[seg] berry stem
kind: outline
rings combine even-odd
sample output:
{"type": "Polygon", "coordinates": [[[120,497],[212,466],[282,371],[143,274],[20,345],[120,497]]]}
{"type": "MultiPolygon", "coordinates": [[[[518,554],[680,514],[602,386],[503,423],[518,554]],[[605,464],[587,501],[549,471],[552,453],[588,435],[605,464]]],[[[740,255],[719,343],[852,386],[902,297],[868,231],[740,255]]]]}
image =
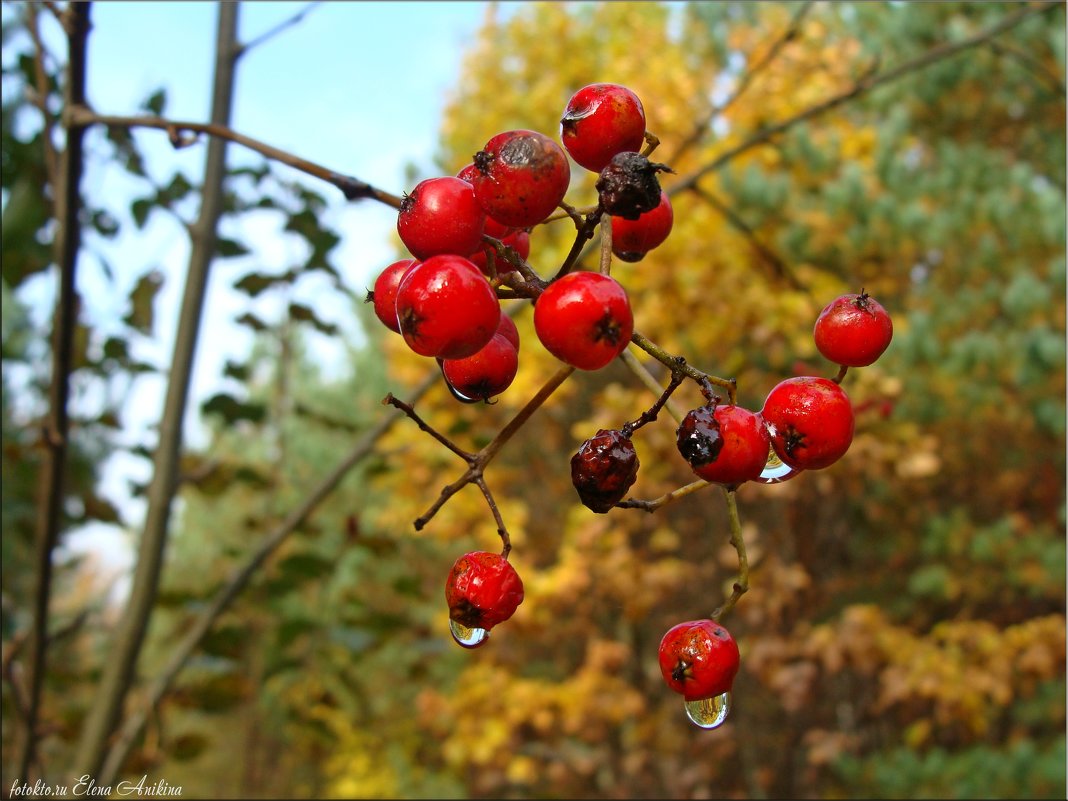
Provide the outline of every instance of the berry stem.
{"type": "MultiPolygon", "coordinates": [[[[653,394],[661,392],[661,388],[654,377],[649,371],[637,358],[629,347],[619,356],[623,362],[653,394]]],[[[685,415],[675,404],[668,400],[665,407],[677,423],[681,423],[685,415]]],[[[671,374],[676,375],[677,371],[671,374]]]]}
{"type": "Polygon", "coordinates": [[[832,380],[837,384],[841,384],[841,383],[848,371],[848,366],[844,365],[840,365],[840,368],[836,376],[832,380]]]}
{"type": "Polygon", "coordinates": [[[451,451],[469,463],[475,458],[473,454],[461,449],[427,423],[415,412],[414,407],[395,397],[392,393],[388,393],[382,401],[382,405],[391,405],[401,410],[417,424],[421,430],[429,434],[451,451]]]}
{"type": "Polygon", "coordinates": [[[648,157],[660,144],[659,138],[654,134],[646,130],[644,137],[646,144],[645,148],[641,151],[641,155],[648,157]]]}
{"type": "Polygon", "coordinates": [[[584,219],[577,232],[576,237],[571,249],[560,268],[552,280],[558,279],[571,271],[581,256],[584,246],[593,236],[601,219],[601,207],[599,203],[584,219]]]}
{"type": "Polygon", "coordinates": [[[648,353],[673,371],[680,371],[693,380],[704,390],[710,384],[722,387],[726,390],[729,402],[732,406],[736,400],[737,385],[736,378],[726,379],[707,374],[686,363],[684,358],[671,355],[639,332],[634,331],[630,340],[637,346],[648,353]]]}
{"type": "Polygon", "coordinates": [[[615,504],[620,508],[631,508],[640,509],[650,513],[654,512],[671,502],[710,485],[710,481],[698,480],[668,493],[654,500],[646,500],[628,499],[615,504]]]}
{"type": "Polygon", "coordinates": [[[480,476],[473,481],[481,491],[492,513],[498,528],[498,533],[502,541],[502,548],[501,557],[507,562],[511,547],[510,537],[494,498],[483,477],[480,476]]]}
{"type": "Polygon", "coordinates": [[[601,237],[600,273],[606,275],[610,275],[612,255],[612,234],[611,215],[606,212],[601,215],[600,227],[601,237]]]}
{"type": "Polygon", "coordinates": [[[652,407],[645,411],[635,420],[624,424],[621,429],[622,434],[629,439],[634,431],[646,424],[655,421],[660,411],[673,393],[681,384],[685,377],[681,372],[673,371],[671,380],[668,385],[652,407]]]}
{"type": "Polygon", "coordinates": [[[711,619],[717,622],[734,607],[740,598],[749,588],[749,565],[736,503],[735,490],[724,488],[726,498],[730,531],[730,542],[738,554],[739,568],[739,575],[733,586],[732,592],[725,602],[710,615],[711,619]]]}

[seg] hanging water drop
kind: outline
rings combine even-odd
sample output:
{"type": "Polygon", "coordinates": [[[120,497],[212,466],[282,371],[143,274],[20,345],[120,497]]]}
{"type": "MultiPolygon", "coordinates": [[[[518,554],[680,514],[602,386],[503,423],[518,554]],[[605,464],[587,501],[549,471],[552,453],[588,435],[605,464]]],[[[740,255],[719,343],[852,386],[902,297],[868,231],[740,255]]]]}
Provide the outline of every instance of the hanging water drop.
{"type": "Polygon", "coordinates": [[[486,629],[475,627],[466,627],[451,618],[449,623],[451,633],[455,641],[464,648],[475,648],[481,646],[486,642],[489,633],[486,629]]]}
{"type": "Polygon", "coordinates": [[[773,448],[769,448],[768,458],[764,469],[759,476],[755,479],[758,483],[771,484],[781,483],[791,479],[800,474],[802,470],[797,470],[783,462],[773,448]]]}
{"type": "Polygon", "coordinates": [[[731,695],[729,691],[713,697],[696,700],[687,700],[684,705],[687,717],[696,725],[704,729],[715,729],[724,723],[730,710],[731,695]]]}

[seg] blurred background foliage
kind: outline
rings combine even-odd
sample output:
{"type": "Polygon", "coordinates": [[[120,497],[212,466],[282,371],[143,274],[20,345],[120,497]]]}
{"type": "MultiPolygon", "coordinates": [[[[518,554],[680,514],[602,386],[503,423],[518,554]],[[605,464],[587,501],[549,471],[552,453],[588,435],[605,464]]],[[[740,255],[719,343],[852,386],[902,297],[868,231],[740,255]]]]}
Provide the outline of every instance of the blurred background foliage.
{"type": "MultiPolygon", "coordinates": [[[[655,398],[622,364],[573,376],[503,450],[486,474],[509,528],[527,600],[483,649],[462,651],[448,637],[443,578],[462,551],[497,548],[496,526],[475,489],[461,491],[420,533],[411,526],[464,465],[408,421],[401,421],[266,565],[218,624],[157,711],[125,768],[183,786],[188,797],[1061,797],[1065,787],[1065,17],[1060,4],[986,43],[871,91],[739,155],[672,198],[676,223],[669,241],[637,263],[612,266],[630,294],[639,331],[709,373],[738,378],[738,403],[756,410],[777,381],[794,374],[834,375],[812,344],[812,322],[830,298],[865,288],[894,315],[895,339],[879,362],[844,379],[858,416],[855,442],[839,464],[776,486],[743,485],[737,496],[752,567],[751,589],[725,621],[742,648],[729,723],[712,733],[695,729],[659,676],[655,648],[670,625],[710,614],[728,592],[737,571],[721,491],[711,486],[652,513],[623,509],[597,516],[577,502],[567,461],[586,437],[634,418],[655,398]]],[[[1023,7],[1015,3],[527,3],[501,19],[492,4],[445,109],[437,167],[455,175],[496,131],[526,127],[557,136],[559,115],[572,93],[589,82],[622,82],[640,95],[672,184],[766,128],[942,43],[968,38],[1023,7]]],[[[173,644],[260,537],[288,514],[382,413],[386,391],[405,399],[429,368],[377,322],[330,252],[340,235],[317,222],[325,197],[266,168],[232,175],[231,214],[267,209],[308,244],[308,260],[282,276],[245,275],[249,307],[239,321],[261,333],[248,362],[227,367],[226,387],[203,411],[214,424],[210,447],[185,455],[181,509],[140,674],[152,677],[173,644]],[[366,344],[352,343],[348,377],[328,380],[307,353],[307,332],[338,335],[313,309],[290,302],[280,319],[267,319],[255,304],[303,279],[309,270],[332,275],[366,329],[366,344]]],[[[34,143],[18,137],[7,112],[20,100],[5,93],[3,186],[11,192],[4,213],[4,650],[23,626],[35,471],[30,430],[42,403],[9,403],[9,365],[31,369],[40,351],[12,292],[22,275],[45,266],[8,223],[21,185],[40,169],[34,143]]],[[[108,616],[71,569],[56,614],[94,609],[89,622],[61,641],[46,695],[46,763],[64,763],[106,654],[108,616]]],[[[471,451],[486,443],[558,367],[537,343],[527,308],[516,316],[522,340],[519,377],[495,405],[460,406],[438,385],[417,406],[426,419],[471,451]]],[[[87,330],[85,377],[111,387],[139,371],[126,342],[151,333],[151,281],[131,297],[130,332],[109,338],[87,330]]],[[[655,498],[693,479],[676,451],[668,413],[634,437],[642,466],[633,497],[655,498]]],[[[71,507],[105,520],[116,511],[93,505],[94,466],[122,441],[106,402],[78,434],[71,507]]],[[[574,226],[566,219],[534,230],[530,263],[550,276],[570,249],[574,226]]],[[[595,202],[594,176],[575,169],[567,200],[578,207],[595,202]]],[[[174,182],[147,200],[154,209],[191,190],[174,182]]],[[[5,757],[15,701],[4,684],[5,757]]],[[[692,385],[674,396],[681,409],[701,402],[692,385]]],[[[127,226],[151,208],[112,211],[127,226]]],[[[107,236],[107,214],[86,221],[107,236]]],[[[664,369],[640,356],[663,384],[664,369]]],[[[255,245],[232,241],[229,256],[255,245]]]]}

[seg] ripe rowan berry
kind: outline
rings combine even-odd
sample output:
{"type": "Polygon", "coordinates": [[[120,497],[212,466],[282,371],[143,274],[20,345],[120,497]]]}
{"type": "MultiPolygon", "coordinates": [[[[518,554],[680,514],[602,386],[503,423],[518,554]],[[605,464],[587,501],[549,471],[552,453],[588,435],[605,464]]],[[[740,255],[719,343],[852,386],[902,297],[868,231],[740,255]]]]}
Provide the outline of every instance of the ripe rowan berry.
{"type": "Polygon", "coordinates": [[[595,513],[606,513],[620,501],[635,481],[640,464],[632,441],[619,430],[600,429],[595,436],[585,441],[571,459],[572,482],[583,504],[595,513]]]}
{"type": "Polygon", "coordinates": [[[622,152],[612,157],[608,165],[601,171],[595,186],[598,192],[602,208],[611,215],[623,217],[628,220],[638,220],[641,215],[655,209],[660,202],[662,189],[656,176],[661,171],[673,172],[665,165],[651,162],[643,155],[633,152],[622,152]]]}
{"type": "Polygon", "coordinates": [[[465,181],[449,176],[442,176],[421,181],[401,202],[397,220],[397,231],[406,248],[418,259],[426,259],[433,255],[448,254],[467,256],[481,247],[485,221],[485,214],[475,197],[473,188],[465,181]]]}
{"type": "Polygon", "coordinates": [[[506,336],[496,333],[485,346],[472,355],[461,359],[443,359],[442,364],[442,373],[452,389],[466,400],[485,401],[505,391],[512,384],[518,369],[518,357],[516,348],[506,336]]]}
{"type": "Polygon", "coordinates": [[[618,152],[641,150],[644,140],[646,120],[641,101],[634,92],[620,85],[608,83],[589,84],[578,91],[568,101],[561,122],[561,140],[574,161],[586,169],[598,174],[618,152]]]}
{"type": "Polygon", "coordinates": [[[697,476],[705,480],[734,487],[759,477],[766,464],[770,446],[770,438],[763,419],[757,414],[736,405],[710,405],[697,408],[689,412],[677,429],[677,447],[697,476]]]}
{"type": "Polygon", "coordinates": [[[673,225],[673,212],[669,197],[665,192],[661,191],[659,204],[653,209],[640,215],[636,220],[629,220],[620,216],[611,216],[612,248],[614,256],[626,262],[636,262],[641,260],[647,252],[657,247],[665,241],[670,233],[673,225]]]}
{"type": "Polygon", "coordinates": [[[375,282],[373,289],[367,293],[366,301],[372,303],[375,314],[380,321],[394,332],[399,333],[400,329],[396,313],[396,295],[399,284],[408,269],[418,263],[416,259],[402,259],[389,265],[380,273],[375,282]]]}
{"type": "Polygon", "coordinates": [[[625,349],[633,332],[633,317],[625,289],[614,279],[604,274],[583,271],[568,274],[552,282],[536,300],[534,312],[534,330],[545,348],[563,362],[583,370],[597,370],[607,365],[625,349]]]}
{"type": "Polygon", "coordinates": [[[814,470],[828,467],[844,455],[851,443],[854,431],[854,414],[850,400],[842,388],[832,380],[820,377],[800,376],[783,380],[772,389],[765,400],[761,415],[765,422],[775,452],[785,464],[797,470],[814,470]]]}
{"type": "Polygon", "coordinates": [[[845,294],[835,299],[822,310],[814,326],[814,337],[817,348],[824,357],[835,363],[849,367],[861,367],[870,365],[879,358],[889,345],[893,334],[893,327],[891,318],[883,306],[862,290],[861,294],[845,294]]]}
{"type": "Polygon", "coordinates": [[[420,355],[452,359],[459,359],[472,355],[488,343],[497,330],[500,318],[500,304],[492,287],[477,267],[465,258],[453,255],[436,255],[411,267],[398,286],[396,298],[396,313],[400,332],[411,349],[420,355]]]}
{"type": "Polygon", "coordinates": [[[659,646],[658,659],[663,678],[669,687],[689,701],[714,697],[730,691],[740,664],[740,654],[736,643],[728,630],[710,618],[679,623],[667,631],[659,646]]]}
{"type": "Polygon", "coordinates": [[[477,172],[472,181],[476,197],[486,213],[502,224],[522,228],[538,224],[553,211],[564,198],[570,181],[570,167],[564,150],[546,135],[528,130],[513,130],[494,135],[474,157],[477,172]]]}
{"type": "Polygon", "coordinates": [[[457,559],[448,575],[445,592],[453,635],[462,646],[477,647],[485,642],[485,634],[494,626],[509,619],[523,601],[524,595],[523,583],[515,570],[503,556],[491,552],[477,551],[465,554],[457,559]]]}
{"type": "Polygon", "coordinates": [[[503,336],[509,341],[518,352],[520,348],[520,339],[518,330],[512,318],[506,314],[501,314],[496,334],[503,336]]]}

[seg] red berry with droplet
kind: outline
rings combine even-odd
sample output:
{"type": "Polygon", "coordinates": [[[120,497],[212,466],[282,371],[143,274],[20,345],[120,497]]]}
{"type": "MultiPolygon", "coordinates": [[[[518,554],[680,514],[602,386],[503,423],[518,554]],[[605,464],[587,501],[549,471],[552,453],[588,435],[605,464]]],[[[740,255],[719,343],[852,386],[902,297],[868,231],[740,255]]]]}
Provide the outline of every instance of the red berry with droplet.
{"type": "Polygon", "coordinates": [[[585,441],[571,459],[572,482],[583,504],[595,513],[606,513],[621,501],[635,481],[640,464],[632,441],[619,430],[600,429],[595,436],[585,441]]]}
{"type": "Polygon", "coordinates": [[[638,262],[648,252],[662,244],[670,234],[673,224],[673,210],[667,194],[661,190],[659,206],[642,214],[635,221],[618,216],[611,217],[612,240],[612,249],[615,256],[626,262],[638,262]]]}
{"type": "Polygon", "coordinates": [[[419,262],[415,259],[402,259],[389,265],[380,273],[375,282],[373,289],[367,294],[366,301],[372,302],[374,311],[379,320],[390,329],[395,332],[400,333],[396,312],[396,300],[397,290],[403,277],[410,268],[419,262]]]}
{"type": "Polygon", "coordinates": [[[583,271],[568,274],[550,283],[535,303],[534,318],[535,332],[545,348],[563,362],[583,370],[597,370],[607,365],[625,349],[633,333],[633,317],[626,290],[609,275],[583,271]]]}
{"type": "Polygon", "coordinates": [[[472,185],[451,175],[423,180],[402,200],[397,220],[397,231],[406,248],[419,260],[440,254],[469,255],[481,247],[486,215],[475,197],[472,185]]]}
{"type": "Polygon", "coordinates": [[[441,372],[454,390],[466,400],[485,401],[505,391],[511,384],[515,377],[518,367],[518,357],[516,348],[509,339],[500,334],[495,334],[487,344],[473,355],[462,359],[443,359],[441,372]]]}
{"type": "Polygon", "coordinates": [[[842,388],[833,381],[822,377],[800,376],[787,379],[775,386],[766,398],[761,414],[766,424],[774,451],[784,463],[798,470],[812,470],[826,468],[843,456],[851,443],[854,431],[854,414],[850,400],[842,388]]]}
{"type": "Polygon", "coordinates": [[[736,643],[728,631],[718,623],[709,619],[681,622],[667,631],[659,646],[658,659],[663,678],[669,687],[689,701],[711,698],[730,691],[740,665],[740,654],[736,643]]]}
{"type": "Polygon", "coordinates": [[[687,460],[695,474],[702,479],[732,487],[758,478],[765,467],[770,446],[770,438],[764,422],[759,415],[736,405],[702,406],[689,412],[677,429],[677,445],[680,452],[687,460]]]}
{"type": "Polygon", "coordinates": [[[450,615],[450,619],[467,628],[488,630],[511,617],[524,599],[523,583],[515,570],[504,557],[495,553],[478,551],[465,554],[454,563],[447,580],[445,593],[450,615]]]}
{"type": "Polygon", "coordinates": [[[514,130],[497,134],[473,157],[477,170],[472,182],[476,197],[486,213],[503,225],[525,228],[538,224],[554,210],[564,198],[570,181],[570,169],[567,157],[562,148],[544,134],[528,130],[514,130]]]}
{"type": "Polygon", "coordinates": [[[466,358],[486,345],[497,331],[500,318],[500,305],[494,290],[479,269],[466,258],[453,255],[438,255],[425,260],[412,267],[403,278],[397,290],[396,311],[399,329],[409,347],[419,355],[453,359],[466,358]]]}
{"type": "Polygon", "coordinates": [[[561,122],[561,140],[574,161],[585,169],[599,173],[618,152],[641,150],[644,143],[646,121],[642,103],[634,92],[621,85],[606,83],[586,85],[572,96],[566,106],[561,122]]]}
{"type": "Polygon", "coordinates": [[[817,348],[824,357],[835,363],[849,367],[861,367],[870,365],[878,359],[890,344],[894,332],[891,317],[880,303],[863,291],[859,294],[845,294],[835,299],[822,310],[814,326],[814,337],[817,348]]]}

